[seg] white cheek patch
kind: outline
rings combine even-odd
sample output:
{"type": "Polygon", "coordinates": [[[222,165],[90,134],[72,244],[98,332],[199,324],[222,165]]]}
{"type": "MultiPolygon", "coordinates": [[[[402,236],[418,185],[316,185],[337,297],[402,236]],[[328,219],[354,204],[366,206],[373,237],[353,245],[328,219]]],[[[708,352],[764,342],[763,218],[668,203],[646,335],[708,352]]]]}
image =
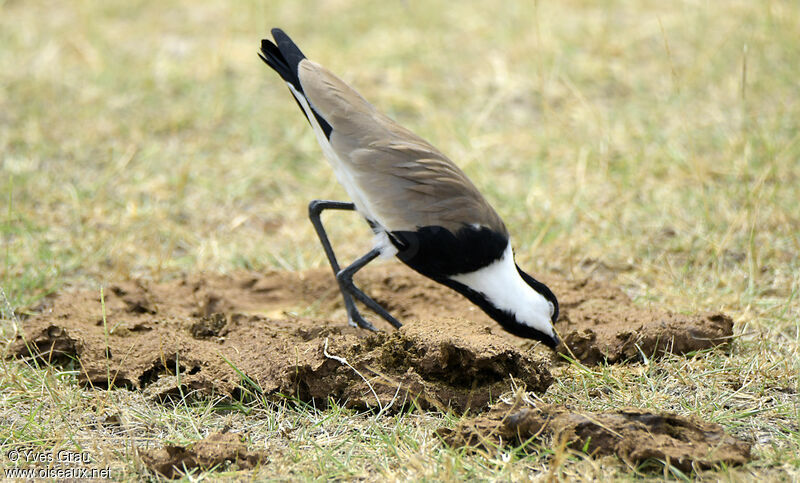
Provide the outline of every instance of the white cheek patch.
{"type": "Polygon", "coordinates": [[[451,276],[450,278],[482,294],[495,307],[507,313],[514,315],[517,321],[548,335],[554,335],[551,319],[555,309],[554,305],[537,292],[524,281],[517,270],[513,257],[510,241],[501,258],[489,265],[473,272],[451,276]]]}

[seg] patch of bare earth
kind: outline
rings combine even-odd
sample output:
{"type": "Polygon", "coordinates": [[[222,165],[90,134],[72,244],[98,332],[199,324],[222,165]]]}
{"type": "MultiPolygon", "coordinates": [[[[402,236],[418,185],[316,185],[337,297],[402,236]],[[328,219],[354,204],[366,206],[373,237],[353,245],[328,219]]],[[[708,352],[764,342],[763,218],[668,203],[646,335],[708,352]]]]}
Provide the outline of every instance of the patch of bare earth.
{"type": "Polygon", "coordinates": [[[644,308],[634,305],[628,296],[618,288],[590,280],[576,281],[555,280],[551,283],[553,291],[559,296],[562,313],[556,326],[565,343],[558,348],[561,353],[573,355],[582,363],[591,365],[603,362],[616,363],[644,357],[653,358],[670,353],[683,354],[727,344],[733,333],[733,320],[721,312],[709,312],[687,315],[656,309],[644,308]]]}
{"type": "MultiPolygon", "coordinates": [[[[12,344],[10,354],[61,364],[76,361],[81,383],[97,387],[129,387],[157,399],[196,393],[237,397],[246,391],[288,395],[323,405],[330,397],[351,408],[398,408],[413,398],[422,408],[485,411],[491,401],[517,384],[542,394],[553,381],[549,369],[554,358],[547,349],[510,335],[460,295],[399,265],[376,265],[360,272],[356,282],[405,324],[398,331],[364,311],[383,330],[376,333],[349,327],[332,274],[327,270],[219,275],[196,274],[161,284],[136,280],[109,286],[102,304],[99,291],[62,292],[52,297],[23,323],[23,331],[12,344]],[[327,314],[317,318],[302,317],[296,313],[327,314]]],[[[498,407],[485,418],[472,421],[469,430],[459,429],[446,436],[452,444],[471,444],[484,437],[526,438],[540,433],[564,438],[594,454],[614,453],[629,461],[660,457],[681,468],[743,461],[749,453],[715,426],[631,409],[595,414],[574,413],[562,408],[523,408],[497,419],[498,407]]],[[[723,314],[682,315],[638,307],[620,290],[597,282],[579,282],[550,278],[545,280],[560,297],[562,311],[557,327],[566,345],[558,350],[575,355],[582,363],[617,362],[672,353],[685,353],[726,344],[732,334],[732,320],[723,314]]],[[[187,453],[185,449],[168,447],[149,455],[154,470],[167,475],[173,467],[204,467],[218,460],[187,453]]]]}
{"type": "MultiPolygon", "coordinates": [[[[316,304],[335,311],[340,302],[338,291],[331,289],[332,274],[320,270],[302,273],[240,274],[226,276],[195,276],[161,284],[138,281],[115,284],[106,291],[104,324],[99,292],[60,293],[40,313],[24,322],[24,330],[11,349],[18,356],[33,355],[55,363],[75,359],[80,365],[79,380],[97,387],[122,386],[142,390],[156,398],[193,392],[234,396],[242,389],[255,389],[242,376],[256,383],[259,391],[295,396],[303,400],[334,398],[351,407],[382,407],[414,398],[424,407],[483,410],[490,399],[510,389],[509,376],[532,391],[543,392],[552,381],[545,359],[514,345],[491,322],[457,318],[445,312],[429,319],[410,318],[408,311],[394,310],[407,321],[401,330],[389,329],[376,333],[349,327],[343,317],[337,320],[300,317],[284,311],[316,304]]],[[[417,282],[415,274],[385,278],[374,271],[367,275],[367,286],[377,286],[393,310],[405,303],[409,306],[426,305],[414,293],[394,290],[390,284],[405,283],[409,289],[417,282]]]]}
{"type": "Polygon", "coordinates": [[[593,456],[616,455],[630,464],[634,465],[653,459],[665,462],[685,472],[711,468],[722,464],[729,465],[743,464],[750,460],[751,445],[726,434],[720,425],[683,417],[668,413],[654,413],[634,408],[625,408],[611,411],[595,412],[574,411],[564,406],[544,405],[533,407],[518,402],[513,404],[503,402],[496,405],[484,416],[465,419],[454,429],[442,428],[437,432],[449,446],[490,447],[509,443],[520,444],[530,440],[550,440],[555,445],[564,444],[574,450],[583,451],[593,456]]]}

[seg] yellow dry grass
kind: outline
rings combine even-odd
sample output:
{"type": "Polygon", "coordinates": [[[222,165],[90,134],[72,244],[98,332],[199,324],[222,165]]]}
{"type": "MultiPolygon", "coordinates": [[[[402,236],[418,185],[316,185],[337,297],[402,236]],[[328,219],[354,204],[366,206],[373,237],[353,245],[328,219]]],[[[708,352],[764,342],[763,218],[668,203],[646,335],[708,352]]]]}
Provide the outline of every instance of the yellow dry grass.
{"type": "MultiPolygon", "coordinates": [[[[516,241],[519,263],[537,271],[600,277],[622,286],[640,302],[682,311],[723,310],[735,318],[737,339],[731,355],[712,353],[642,365],[564,369],[546,398],[590,409],[627,404],[673,410],[718,421],[733,433],[754,441],[757,460],[744,468],[704,473],[709,479],[800,478],[800,436],[798,400],[800,361],[800,5],[791,1],[510,1],[494,7],[485,2],[252,1],[74,2],[0,0],[0,280],[4,325],[52,290],[76,286],[96,288],[111,281],[135,277],[168,278],[184,272],[279,268],[295,270],[326,264],[305,214],[311,198],[346,199],[284,85],[256,56],[259,41],[273,25],[283,27],[309,55],[343,77],[382,110],[432,142],[464,168],[504,217],[516,241]]],[[[80,389],[70,373],[5,361],[0,372],[0,447],[74,445],[90,448],[124,478],[136,479],[146,474],[132,448],[138,440],[189,441],[227,423],[251,431],[251,441],[275,449],[275,458],[260,476],[299,478],[490,479],[660,476],[660,469],[631,469],[615,459],[592,460],[546,448],[531,456],[515,453],[471,455],[442,448],[431,432],[450,418],[413,413],[377,421],[336,407],[327,411],[264,403],[246,411],[214,409],[210,403],[165,409],[123,392],[80,389]],[[90,428],[107,408],[127,414],[128,439],[90,428]],[[124,452],[111,449],[126,440],[124,452]]],[[[345,215],[330,218],[332,234],[344,259],[355,257],[370,247],[364,225],[345,215]]]]}

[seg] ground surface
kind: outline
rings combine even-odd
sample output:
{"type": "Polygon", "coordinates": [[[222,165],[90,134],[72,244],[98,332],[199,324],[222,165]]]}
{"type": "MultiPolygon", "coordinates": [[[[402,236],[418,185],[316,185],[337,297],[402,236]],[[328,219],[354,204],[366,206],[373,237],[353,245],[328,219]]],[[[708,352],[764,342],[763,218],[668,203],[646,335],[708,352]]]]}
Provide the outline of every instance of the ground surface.
{"type": "MultiPolygon", "coordinates": [[[[291,395],[302,402],[325,406],[330,400],[349,408],[395,413],[410,408],[464,414],[480,414],[509,390],[512,380],[522,391],[543,394],[553,382],[550,370],[559,360],[554,353],[508,334],[456,293],[401,267],[380,266],[367,268],[358,277],[359,284],[406,322],[397,332],[384,322],[377,334],[351,327],[335,313],[344,313],[339,292],[330,288],[334,277],[327,269],[268,273],[242,272],[221,276],[194,276],[160,284],[138,281],[110,286],[108,296],[91,291],[62,293],[45,299],[24,322],[8,353],[12,356],[58,367],[78,366],[78,383],[95,388],[127,388],[163,404],[177,400],[221,397],[228,400],[291,395]],[[325,318],[299,317],[297,312],[313,305],[331,315],[325,318]]],[[[567,344],[558,350],[584,364],[629,362],[705,350],[725,350],[732,335],[732,321],[722,313],[684,316],[634,307],[624,293],[602,284],[543,279],[562,297],[562,314],[557,329],[567,344]]],[[[627,421],[597,423],[611,433],[605,436],[573,430],[576,447],[595,442],[585,450],[591,454],[612,454],[631,464],[660,458],[682,471],[711,468],[719,464],[741,464],[750,460],[750,444],[727,436],[719,426],[714,426],[712,440],[690,423],[649,426],[649,418],[659,421],[672,418],[645,412],[635,419],[646,424],[637,431],[626,431],[627,421]],[[652,436],[660,427],[671,428],[669,445],[652,436]],[[626,445],[618,451],[604,441],[618,436],[626,445]]],[[[172,477],[192,467],[212,468],[226,459],[201,456],[205,441],[192,449],[168,447],[158,452],[140,446],[147,468],[172,477]]],[[[557,417],[563,408],[538,408],[540,419],[555,421],[521,433],[517,444],[542,435],[558,440],[565,432],[557,417]],[[552,426],[552,434],[541,429],[552,426]]],[[[239,436],[228,433],[227,438],[234,438],[232,461],[244,461],[249,469],[259,459],[239,450],[239,436]]],[[[503,432],[495,446],[511,442],[514,429],[503,432]]],[[[447,444],[473,446],[473,442],[451,437],[447,444]]],[[[521,417],[507,409],[508,418],[521,417]]]]}
{"type": "MultiPolygon", "coordinates": [[[[399,389],[401,399],[419,398],[423,408],[484,411],[490,399],[506,391],[509,376],[533,391],[544,392],[552,382],[549,372],[550,358],[538,361],[517,345],[526,342],[508,334],[459,295],[406,269],[380,266],[367,269],[359,277],[360,284],[407,323],[397,333],[386,323],[378,324],[384,330],[375,334],[350,327],[341,317],[309,318],[292,314],[314,304],[344,311],[339,292],[331,289],[333,278],[328,270],[320,269],[298,273],[278,272],[265,275],[247,272],[223,276],[195,276],[164,284],[137,282],[110,286],[108,296],[91,292],[65,293],[47,299],[35,309],[38,314],[26,320],[10,351],[20,357],[37,357],[48,362],[80,360],[79,381],[95,387],[125,387],[153,392],[150,386],[158,382],[157,396],[187,392],[235,397],[244,387],[238,373],[243,373],[265,393],[293,394],[305,401],[336,399],[353,408],[381,407],[391,403],[399,389]],[[380,386],[376,396],[361,375],[326,354],[330,339],[330,353],[345,357],[380,386]],[[171,385],[160,379],[172,375],[171,385]]],[[[686,354],[727,344],[732,334],[732,321],[719,313],[690,317],[633,307],[626,295],[602,285],[549,280],[564,302],[559,332],[567,343],[559,350],[585,364],[627,362],[669,353],[686,354]]]]}
{"type": "MultiPolygon", "coordinates": [[[[368,478],[586,478],[685,477],[694,469],[707,478],[797,479],[800,466],[799,384],[800,194],[800,7],[794,2],[511,2],[495,12],[479,2],[171,2],[36,3],[0,0],[0,176],[3,248],[0,277],[4,356],[0,365],[0,467],[26,467],[9,452],[66,449],[87,455],[89,468],[110,468],[119,478],[138,479],[166,461],[222,467],[192,471],[216,477],[261,476],[368,478]],[[570,348],[562,357],[503,334],[470,305],[390,262],[370,267],[361,282],[408,325],[404,330],[370,337],[347,327],[321,251],[305,213],[310,198],[345,199],[283,84],[254,55],[260,39],[275,25],[295,36],[306,53],[338,73],[388,114],[426,138],[461,165],[507,222],[520,266],[552,284],[565,309],[559,327],[570,348]],[[612,454],[590,459],[591,437],[565,448],[559,431],[544,430],[533,440],[467,450],[449,445],[443,435],[480,425],[479,409],[519,393],[522,385],[534,391],[526,396],[559,428],[583,428],[595,439],[649,427],[652,433],[678,437],[684,430],[716,442],[729,436],[750,446],[753,460],[740,466],[736,447],[723,465],[668,460],[669,451],[635,453],[614,442],[612,454]],[[332,357],[345,357],[371,382],[380,376],[435,395],[427,400],[396,397],[398,385],[371,385],[332,357]],[[396,342],[426,349],[415,356],[391,349],[396,342]],[[468,361],[471,374],[459,374],[447,364],[468,361]],[[30,343],[50,358],[28,358],[30,343]]],[[[340,258],[352,260],[370,247],[364,224],[348,213],[326,216],[340,258]]],[[[541,413],[513,413],[531,429],[541,413]]]]}

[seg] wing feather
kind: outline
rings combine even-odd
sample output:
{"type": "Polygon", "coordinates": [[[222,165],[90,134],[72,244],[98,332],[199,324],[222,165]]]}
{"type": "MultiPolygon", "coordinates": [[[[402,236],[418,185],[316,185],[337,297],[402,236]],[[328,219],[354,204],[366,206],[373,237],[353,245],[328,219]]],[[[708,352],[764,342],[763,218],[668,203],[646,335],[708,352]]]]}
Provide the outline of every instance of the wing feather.
{"type": "Polygon", "coordinates": [[[334,161],[343,164],[370,206],[369,211],[387,231],[413,231],[425,226],[440,226],[454,232],[466,225],[481,225],[507,236],[507,230],[501,219],[462,170],[443,154],[426,141],[381,113],[352,88],[322,66],[306,59],[299,64],[299,77],[304,93],[314,108],[333,127],[329,142],[339,159],[334,161]]]}

